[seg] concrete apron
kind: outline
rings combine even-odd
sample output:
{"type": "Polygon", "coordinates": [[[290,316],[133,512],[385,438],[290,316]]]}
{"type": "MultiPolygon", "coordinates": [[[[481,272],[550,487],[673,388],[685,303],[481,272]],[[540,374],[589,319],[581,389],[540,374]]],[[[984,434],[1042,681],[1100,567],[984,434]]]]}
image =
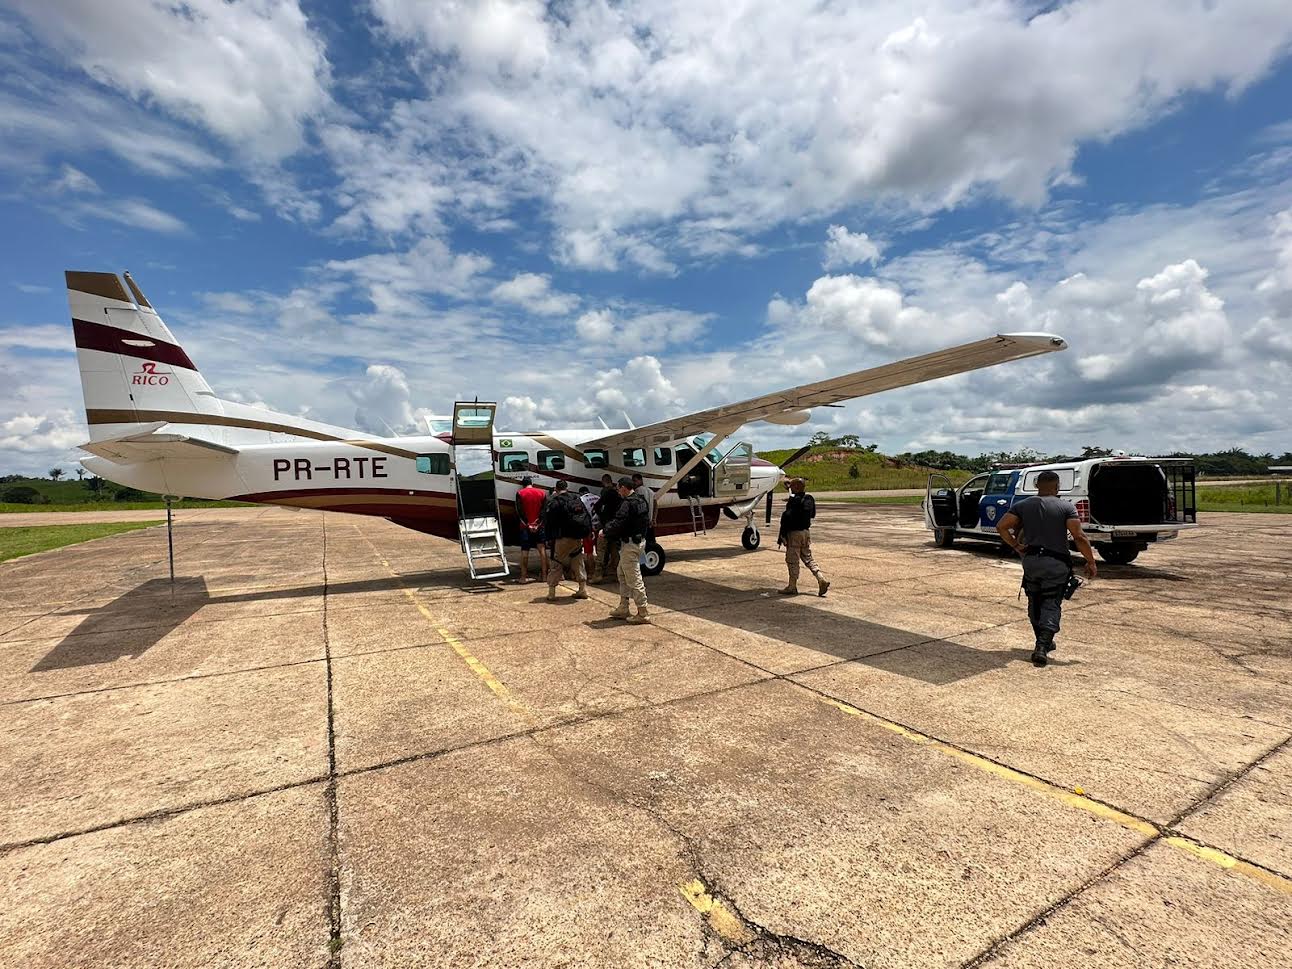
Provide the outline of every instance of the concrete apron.
{"type": "Polygon", "coordinates": [[[1052,666],[1032,669],[1016,562],[986,547],[933,550],[914,510],[830,506],[813,529],[816,557],[835,583],[827,597],[777,598],[785,566],[772,543],[754,554],[739,550],[739,525],[668,541],[669,570],[648,582],[654,625],[634,628],[606,619],[615,591],[593,586],[593,600],[542,603],[543,585],[470,584],[456,547],[375,520],[261,509],[180,526],[176,593],[165,579],[164,531],[131,533],[0,566],[0,876],[5,959],[21,965],[709,965],[1050,966],[1078,957],[1098,966],[1276,964],[1292,946],[1292,862],[1285,837],[1292,814],[1292,651],[1285,581],[1292,562],[1292,526],[1261,520],[1263,570],[1245,556],[1252,531],[1208,515],[1209,528],[1114,569],[1069,604],[1052,666]]]}

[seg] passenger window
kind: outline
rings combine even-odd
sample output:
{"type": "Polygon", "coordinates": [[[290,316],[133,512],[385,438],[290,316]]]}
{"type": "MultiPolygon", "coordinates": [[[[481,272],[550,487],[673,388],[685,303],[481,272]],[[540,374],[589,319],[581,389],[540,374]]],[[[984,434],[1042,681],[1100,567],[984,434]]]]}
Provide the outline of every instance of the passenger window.
{"type": "Polygon", "coordinates": [[[1002,494],[1008,492],[1009,481],[1011,476],[1011,472],[999,472],[991,475],[985,490],[986,494],[1002,494]]]}
{"type": "Polygon", "coordinates": [[[435,453],[437,454],[420,455],[416,457],[416,470],[420,473],[445,475],[449,474],[449,457],[447,453],[435,453]]]}
{"type": "Polygon", "coordinates": [[[507,452],[500,454],[498,462],[499,471],[505,473],[519,473],[528,469],[529,455],[524,452],[507,452]]]}
{"type": "Polygon", "coordinates": [[[604,468],[608,467],[608,454],[606,450],[600,449],[588,450],[584,452],[584,463],[587,468],[604,468]]]}
{"type": "Polygon", "coordinates": [[[656,447],[653,453],[654,465],[657,467],[671,467],[673,462],[673,453],[670,447],[656,447]]]}
{"type": "Polygon", "coordinates": [[[556,471],[563,470],[565,466],[565,458],[561,451],[539,451],[537,457],[537,463],[540,469],[544,471],[556,471]]]}
{"type": "Polygon", "coordinates": [[[636,467],[644,467],[646,464],[644,448],[627,448],[622,451],[623,459],[623,466],[631,468],[636,467]]]}
{"type": "MultiPolygon", "coordinates": [[[[1059,476],[1059,491],[1064,492],[1071,491],[1074,485],[1075,475],[1074,469],[1066,468],[1064,469],[1054,469],[1059,476]]],[[[1022,491],[1037,492],[1037,481],[1040,471],[1029,471],[1025,476],[1022,491]]]]}

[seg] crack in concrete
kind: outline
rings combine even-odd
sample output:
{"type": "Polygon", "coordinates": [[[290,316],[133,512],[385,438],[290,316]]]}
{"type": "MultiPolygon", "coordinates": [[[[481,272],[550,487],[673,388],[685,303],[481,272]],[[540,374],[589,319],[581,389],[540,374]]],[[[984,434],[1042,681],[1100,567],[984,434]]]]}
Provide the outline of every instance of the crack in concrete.
{"type": "Polygon", "coordinates": [[[324,793],[329,819],[328,843],[329,857],[328,888],[329,938],[329,969],[340,969],[342,940],[341,935],[342,920],[340,884],[341,866],[339,839],[339,804],[337,794],[337,768],[335,734],[335,713],[332,664],[328,619],[329,580],[327,566],[327,513],[321,515],[322,568],[323,588],[322,628],[325,658],[328,767],[328,778],[324,793]]]}
{"type": "MultiPolygon", "coordinates": [[[[1176,830],[1179,824],[1229,787],[1287,747],[1292,740],[1289,735],[1259,757],[1203,793],[1164,825],[1152,823],[1159,833],[1146,839],[1142,843],[1072,891],[1064,895],[1004,936],[991,943],[970,960],[962,964],[961,969],[975,969],[1005,950],[1012,942],[1037,927],[1044,926],[1048,917],[1071,903],[1088,889],[1142,855],[1151,847],[1171,837],[1182,837],[1206,847],[1212,847],[1176,830]]],[[[1268,867],[1240,858],[1244,863],[1282,877],[1286,877],[1268,867]]]]}

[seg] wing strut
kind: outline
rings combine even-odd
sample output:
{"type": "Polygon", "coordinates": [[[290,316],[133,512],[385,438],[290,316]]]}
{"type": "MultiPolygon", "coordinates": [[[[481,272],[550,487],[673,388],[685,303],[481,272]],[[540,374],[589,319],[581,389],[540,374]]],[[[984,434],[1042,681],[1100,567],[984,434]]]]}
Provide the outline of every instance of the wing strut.
{"type": "MultiPolygon", "coordinates": [[[[705,444],[696,454],[676,471],[662,486],[652,490],[656,496],[665,495],[709,454],[730,435],[740,429],[741,424],[714,431],[712,439],[705,444]]],[[[658,508],[657,501],[653,507],[658,508]]]]}

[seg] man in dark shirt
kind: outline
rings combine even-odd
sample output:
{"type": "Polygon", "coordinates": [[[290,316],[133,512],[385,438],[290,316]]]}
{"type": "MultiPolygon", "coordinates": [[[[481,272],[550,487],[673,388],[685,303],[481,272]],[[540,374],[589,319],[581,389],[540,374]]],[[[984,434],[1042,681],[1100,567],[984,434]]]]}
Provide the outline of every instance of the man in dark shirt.
{"type": "Polygon", "coordinates": [[[800,569],[800,562],[810,570],[818,581],[818,596],[824,596],[831,585],[813,559],[810,542],[810,527],[816,511],[814,498],[806,492],[806,481],[801,478],[791,478],[786,483],[791,493],[782,513],[777,544],[786,548],[786,559],[789,575],[789,584],[778,592],[783,595],[798,595],[797,585],[800,569]]]}
{"type": "Polygon", "coordinates": [[[1022,556],[1024,578],[1023,586],[1028,598],[1028,612],[1036,640],[1031,659],[1035,666],[1046,666],[1048,654],[1055,648],[1054,639],[1060,628],[1062,602],[1072,568],[1068,545],[1070,538],[1084,557],[1086,575],[1093,580],[1097,573],[1092,547],[1082,530],[1076,509],[1071,502],[1058,496],[1060,478],[1054,471],[1042,471],[1037,478],[1037,495],[1017,503],[997,522],[997,530],[1003,540],[1022,556]]]}
{"type": "Polygon", "coordinates": [[[601,475],[602,487],[599,499],[594,507],[594,513],[603,526],[599,540],[601,544],[597,557],[600,573],[594,584],[602,584],[615,581],[619,562],[619,543],[606,538],[605,528],[615,517],[623,500],[609,473],[601,475]]]}
{"type": "Polygon", "coordinates": [[[645,500],[635,492],[630,477],[621,477],[618,482],[618,494],[623,500],[605,530],[607,540],[620,546],[618,572],[620,600],[619,606],[609,614],[612,618],[625,619],[634,624],[649,622],[647,594],[640,570],[641,551],[650,522],[645,500]],[[637,602],[638,612],[634,615],[630,614],[630,600],[637,602]]]}
{"type": "Polygon", "coordinates": [[[552,545],[549,555],[547,602],[556,602],[556,589],[565,576],[565,569],[569,569],[569,577],[577,581],[578,589],[573,598],[587,600],[586,575],[583,554],[583,540],[590,529],[591,517],[578,497],[569,492],[567,482],[563,479],[557,481],[553,492],[544,507],[544,528],[548,540],[552,545]]]}

